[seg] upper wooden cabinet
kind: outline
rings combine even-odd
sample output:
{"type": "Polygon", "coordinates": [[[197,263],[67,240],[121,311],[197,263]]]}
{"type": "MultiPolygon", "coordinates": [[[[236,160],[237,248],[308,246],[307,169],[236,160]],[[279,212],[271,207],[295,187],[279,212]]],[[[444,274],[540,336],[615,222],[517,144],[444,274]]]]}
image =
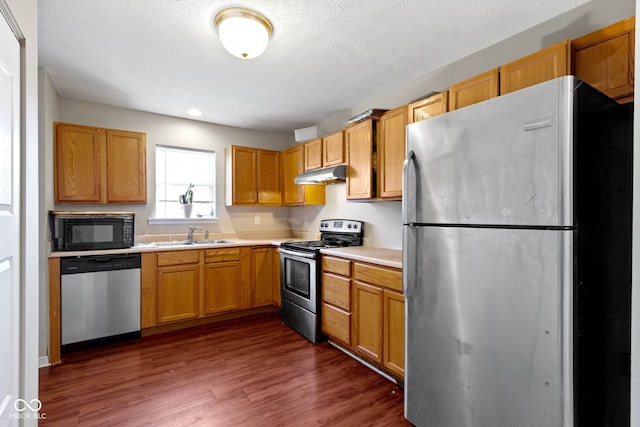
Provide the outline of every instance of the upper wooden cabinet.
{"type": "Polygon", "coordinates": [[[567,40],[538,51],[500,67],[500,94],[505,94],[549,80],[566,75],[570,74],[571,68],[570,54],[571,42],[567,40]]]}
{"type": "Polygon", "coordinates": [[[449,101],[449,111],[451,111],[495,97],[499,95],[499,74],[498,69],[494,69],[481,74],[450,86],[448,95],[449,101]]]}
{"type": "Polygon", "coordinates": [[[304,170],[307,171],[322,168],[324,163],[322,163],[323,157],[322,149],[323,145],[322,142],[322,138],[317,138],[304,144],[304,151],[305,165],[304,170]]]}
{"type": "Polygon", "coordinates": [[[146,203],[146,135],[142,133],[91,127],[72,124],[54,123],[55,136],[54,145],[54,159],[55,203],[117,203],[140,204],[146,203]]]}
{"type": "Polygon", "coordinates": [[[260,205],[279,206],[282,200],[280,180],[280,166],[281,156],[280,152],[239,146],[232,146],[226,150],[226,205],[260,205]]]}
{"type": "Polygon", "coordinates": [[[313,170],[325,167],[339,165],[345,163],[344,152],[344,142],[343,131],[341,130],[322,138],[318,138],[307,142],[304,145],[305,171],[313,170]]]}
{"type": "Polygon", "coordinates": [[[376,196],[374,177],[375,129],[376,123],[372,118],[352,125],[345,129],[345,144],[347,164],[346,196],[347,200],[370,199],[376,196]]]}
{"type": "Polygon", "coordinates": [[[633,100],[634,86],[635,21],[635,17],[631,17],[571,41],[572,65],[574,74],[592,86],[620,102],[629,102],[633,100]]]}
{"type": "Polygon", "coordinates": [[[401,199],[402,195],[402,170],[406,149],[407,106],[404,106],[384,113],[381,117],[379,122],[378,133],[377,158],[378,162],[378,197],[382,199],[401,199]]]}
{"type": "Polygon", "coordinates": [[[343,164],[345,163],[344,146],[344,134],[343,130],[338,131],[322,138],[323,167],[333,166],[343,164]]]}
{"type": "Polygon", "coordinates": [[[318,205],[325,204],[325,185],[301,185],[295,184],[294,180],[296,176],[304,172],[305,158],[305,148],[304,144],[300,144],[282,152],[283,170],[283,204],[288,206],[311,205],[318,205]]]}
{"type": "Polygon", "coordinates": [[[433,117],[448,112],[448,91],[445,91],[412,103],[408,105],[408,124],[413,123],[433,117]]]}

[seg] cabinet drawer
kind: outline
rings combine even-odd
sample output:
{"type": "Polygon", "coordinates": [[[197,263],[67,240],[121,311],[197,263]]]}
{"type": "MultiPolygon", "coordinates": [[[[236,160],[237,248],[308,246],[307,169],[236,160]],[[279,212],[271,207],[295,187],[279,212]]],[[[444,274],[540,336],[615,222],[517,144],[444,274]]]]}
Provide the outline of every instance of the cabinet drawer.
{"type": "Polygon", "coordinates": [[[402,272],[399,270],[365,264],[354,262],[353,269],[353,279],[385,287],[391,289],[402,291],[402,272]]]}
{"type": "Polygon", "coordinates": [[[351,345],[351,331],[350,322],[351,316],[349,313],[327,304],[322,304],[322,329],[324,333],[331,337],[348,345],[351,345]]]}
{"type": "Polygon", "coordinates": [[[350,280],[342,277],[327,273],[322,273],[322,295],[323,301],[338,307],[346,311],[351,311],[350,294],[350,280]]]}
{"type": "Polygon", "coordinates": [[[183,251],[161,252],[157,252],[157,265],[161,266],[187,264],[199,263],[199,250],[185,250],[183,251]]]}
{"type": "Polygon", "coordinates": [[[345,276],[351,276],[351,261],[339,258],[328,256],[322,255],[322,267],[323,271],[329,272],[345,276]]]}
{"type": "Polygon", "coordinates": [[[240,259],[240,250],[237,246],[233,248],[229,248],[211,249],[206,250],[205,255],[205,262],[207,263],[229,261],[235,261],[240,259]]]}

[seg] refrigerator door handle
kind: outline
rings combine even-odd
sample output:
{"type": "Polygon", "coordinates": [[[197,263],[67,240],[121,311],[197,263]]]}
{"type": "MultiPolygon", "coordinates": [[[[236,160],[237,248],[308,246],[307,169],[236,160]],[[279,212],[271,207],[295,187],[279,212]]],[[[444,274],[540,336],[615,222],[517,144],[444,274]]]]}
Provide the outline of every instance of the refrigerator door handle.
{"type": "Polygon", "coordinates": [[[410,260],[411,255],[415,257],[416,250],[415,239],[415,227],[407,225],[403,226],[403,240],[402,263],[403,267],[402,282],[402,291],[405,298],[408,296],[409,285],[414,282],[414,273],[413,269],[415,265],[415,259],[410,260]]]}
{"type": "Polygon", "coordinates": [[[402,192],[403,196],[402,201],[402,220],[403,224],[410,224],[414,222],[415,218],[416,188],[416,179],[410,180],[410,171],[416,167],[411,168],[412,164],[415,164],[416,157],[414,151],[410,150],[408,153],[403,165],[402,178],[402,192]]]}

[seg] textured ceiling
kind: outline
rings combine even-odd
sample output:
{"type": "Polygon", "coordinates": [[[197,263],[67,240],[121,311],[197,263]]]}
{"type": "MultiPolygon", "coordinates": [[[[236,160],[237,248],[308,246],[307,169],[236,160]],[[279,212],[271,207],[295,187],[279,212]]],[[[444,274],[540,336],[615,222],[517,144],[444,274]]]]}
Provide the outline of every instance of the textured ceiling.
{"type": "Polygon", "coordinates": [[[204,113],[198,120],[239,127],[290,133],[295,129],[313,125],[327,118],[401,86],[459,59],[587,2],[582,0],[277,0],[58,0],[38,0],[39,62],[48,72],[60,97],[99,103],[186,118],[186,110],[194,106],[204,113]],[[254,60],[237,59],[226,52],[219,41],[211,20],[219,10],[232,6],[248,7],[263,13],[273,24],[274,32],[266,53],[254,60]]]}

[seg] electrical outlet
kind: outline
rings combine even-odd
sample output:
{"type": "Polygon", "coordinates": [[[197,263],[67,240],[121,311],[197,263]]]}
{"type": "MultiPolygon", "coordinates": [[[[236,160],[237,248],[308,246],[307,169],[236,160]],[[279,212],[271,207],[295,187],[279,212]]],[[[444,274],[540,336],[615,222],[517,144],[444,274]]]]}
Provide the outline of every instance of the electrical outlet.
{"type": "Polygon", "coordinates": [[[259,225],[261,220],[260,216],[259,215],[255,215],[254,218],[254,223],[255,225],[259,225]]]}

